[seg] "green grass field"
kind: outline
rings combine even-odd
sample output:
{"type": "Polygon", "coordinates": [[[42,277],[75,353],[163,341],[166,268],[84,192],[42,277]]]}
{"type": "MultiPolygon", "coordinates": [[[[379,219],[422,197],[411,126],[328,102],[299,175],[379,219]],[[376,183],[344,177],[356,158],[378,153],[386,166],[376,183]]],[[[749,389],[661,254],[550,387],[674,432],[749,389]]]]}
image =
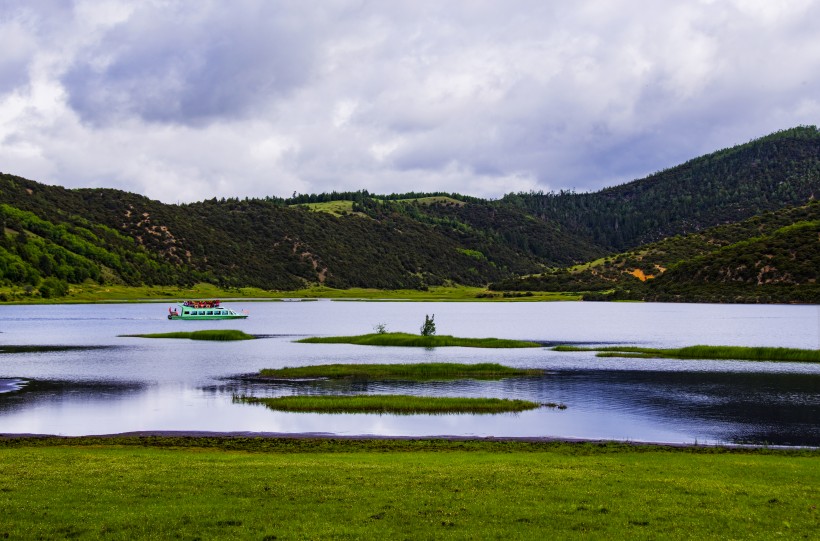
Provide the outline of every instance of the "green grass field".
{"type": "Polygon", "coordinates": [[[556,346],[552,350],[565,352],[580,351],[597,351],[599,357],[659,358],[692,359],[735,360],[793,362],[820,362],[820,350],[810,350],[791,348],[752,347],[724,346],[711,346],[698,345],[681,348],[658,349],[648,348],[619,346],[598,348],[589,348],[573,346],[556,346]]]}
{"type": "Polygon", "coordinates": [[[394,539],[816,539],[820,526],[820,457],[819,452],[727,451],[719,449],[676,449],[607,444],[441,441],[382,441],[132,438],[106,439],[0,441],[0,538],[19,539],[355,539],[365,538],[394,539]]]}
{"type": "Polygon", "coordinates": [[[187,288],[168,286],[139,286],[103,285],[87,283],[70,285],[68,296],[45,299],[37,296],[27,296],[22,293],[22,289],[14,287],[0,287],[0,293],[5,293],[10,300],[7,304],[41,304],[119,302],[174,302],[187,299],[234,299],[270,300],[288,299],[292,298],[313,299],[325,298],[339,300],[439,301],[514,302],[557,301],[580,300],[581,294],[546,292],[533,292],[533,296],[505,297],[496,292],[490,292],[485,288],[465,286],[437,286],[424,290],[388,290],[357,288],[337,289],[321,286],[289,291],[274,291],[248,287],[226,289],[203,283],[187,288]]]}
{"type": "MultiPolygon", "coordinates": [[[[261,398],[242,396],[234,397],[234,403],[262,404],[271,410],[313,413],[368,413],[405,415],[426,414],[489,414],[524,411],[541,407],[538,403],[522,400],[489,398],[437,397],[400,395],[324,395],[318,396],[302,395],[286,396],[274,398],[261,398]]],[[[558,405],[550,404],[553,408],[558,405]]]]}
{"type": "Polygon", "coordinates": [[[374,333],[358,336],[322,337],[314,337],[296,340],[300,343],[331,344],[345,344],[381,346],[416,347],[452,347],[456,346],[463,347],[490,348],[525,348],[542,347],[541,344],[533,342],[492,338],[461,338],[445,335],[424,336],[405,333],[374,333]]]}
{"type": "Polygon", "coordinates": [[[256,338],[239,330],[200,330],[198,331],[185,331],[162,333],[143,334],[121,335],[123,337],[153,338],[158,339],[164,338],[171,339],[188,339],[195,340],[226,341],[249,340],[256,338]]]}
{"type": "Polygon", "coordinates": [[[543,374],[543,370],[519,369],[494,363],[465,364],[457,363],[397,363],[395,364],[332,364],[295,367],[286,367],[278,369],[264,369],[259,372],[260,377],[279,379],[326,378],[376,379],[380,380],[395,379],[418,380],[429,380],[463,378],[489,379],[543,374]]]}

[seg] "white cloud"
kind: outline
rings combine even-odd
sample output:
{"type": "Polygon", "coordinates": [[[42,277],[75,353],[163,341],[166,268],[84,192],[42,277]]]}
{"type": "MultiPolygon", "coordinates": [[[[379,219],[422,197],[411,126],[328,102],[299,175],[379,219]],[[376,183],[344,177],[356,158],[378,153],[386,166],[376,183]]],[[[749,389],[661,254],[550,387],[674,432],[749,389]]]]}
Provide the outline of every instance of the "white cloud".
{"type": "Polygon", "coordinates": [[[0,64],[0,170],[61,185],[118,187],[171,202],[226,196],[257,196],[366,188],[374,192],[451,191],[491,197],[519,189],[594,189],[632,179],[715,149],[797,124],[820,124],[820,41],[812,22],[820,19],[819,2],[651,2],[638,7],[626,0],[566,2],[421,2],[366,3],[353,0],[308,4],[292,1],[241,0],[230,5],[215,1],[160,0],[145,2],[6,3],[0,23],[8,43],[0,64]]]}

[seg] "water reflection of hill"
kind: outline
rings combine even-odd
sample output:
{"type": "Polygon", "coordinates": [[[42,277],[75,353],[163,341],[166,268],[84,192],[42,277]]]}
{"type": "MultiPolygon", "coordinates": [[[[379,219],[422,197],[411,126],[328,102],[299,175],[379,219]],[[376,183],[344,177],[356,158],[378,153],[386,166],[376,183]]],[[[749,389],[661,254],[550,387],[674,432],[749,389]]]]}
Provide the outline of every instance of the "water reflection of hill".
{"type": "Polygon", "coordinates": [[[100,407],[105,407],[105,402],[113,398],[120,397],[143,390],[147,385],[143,383],[131,382],[64,381],[54,380],[28,380],[11,378],[0,380],[0,412],[13,411],[36,406],[52,405],[66,401],[100,402],[100,407]],[[4,382],[8,382],[9,392],[2,392],[4,382]]]}

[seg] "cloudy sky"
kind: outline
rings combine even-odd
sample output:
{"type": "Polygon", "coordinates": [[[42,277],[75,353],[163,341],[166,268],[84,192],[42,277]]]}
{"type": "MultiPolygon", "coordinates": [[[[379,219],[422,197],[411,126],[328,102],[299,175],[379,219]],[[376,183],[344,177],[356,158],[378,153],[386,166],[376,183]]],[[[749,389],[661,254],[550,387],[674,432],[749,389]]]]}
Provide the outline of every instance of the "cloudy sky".
{"type": "Polygon", "coordinates": [[[820,124],[820,0],[470,0],[293,0],[134,0],[0,0],[0,171],[67,187],[114,187],[170,202],[194,201],[215,196],[255,197],[365,188],[373,192],[452,191],[491,198],[519,190],[593,190],[631,180],[708,152],[799,124],[820,124]]]}

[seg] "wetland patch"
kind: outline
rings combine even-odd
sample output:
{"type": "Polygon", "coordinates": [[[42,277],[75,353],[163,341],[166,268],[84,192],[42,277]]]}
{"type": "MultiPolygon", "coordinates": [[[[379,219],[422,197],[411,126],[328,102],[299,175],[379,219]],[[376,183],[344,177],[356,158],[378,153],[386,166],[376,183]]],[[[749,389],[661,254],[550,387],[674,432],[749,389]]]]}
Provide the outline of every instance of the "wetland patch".
{"type": "Polygon", "coordinates": [[[423,348],[450,347],[499,348],[541,348],[542,344],[530,341],[492,338],[463,338],[446,335],[431,335],[427,336],[395,332],[397,333],[376,333],[354,336],[314,337],[298,340],[299,343],[327,344],[348,344],[378,346],[417,347],[423,348]]]}
{"type": "Polygon", "coordinates": [[[298,367],[286,367],[279,369],[264,369],[259,372],[260,377],[268,379],[315,379],[319,378],[336,379],[386,380],[391,379],[416,380],[433,380],[471,378],[476,379],[498,379],[508,377],[541,375],[544,371],[536,369],[523,369],[510,367],[494,363],[465,364],[453,363],[405,363],[403,364],[341,364],[313,365],[298,367]]]}
{"type": "Polygon", "coordinates": [[[653,348],[618,346],[594,348],[569,345],[554,346],[553,351],[570,352],[585,352],[596,351],[598,357],[647,358],[665,358],[693,360],[697,359],[714,360],[735,360],[789,362],[803,362],[816,363],[820,362],[820,350],[814,350],[791,348],[757,347],[723,346],[713,346],[699,345],[680,348],[653,348]]]}
{"type": "Polygon", "coordinates": [[[159,339],[183,339],[196,340],[219,341],[228,341],[251,340],[257,337],[238,330],[201,330],[199,331],[185,331],[162,333],[136,334],[120,335],[122,337],[129,337],[159,339]]]}
{"type": "Polygon", "coordinates": [[[447,397],[438,397],[403,395],[381,395],[370,394],[341,396],[335,395],[305,395],[270,398],[262,398],[239,396],[233,398],[234,403],[261,404],[272,410],[308,413],[345,413],[349,414],[362,413],[409,415],[422,414],[491,414],[526,411],[544,406],[559,407],[558,404],[541,404],[531,401],[515,399],[447,397]]]}

